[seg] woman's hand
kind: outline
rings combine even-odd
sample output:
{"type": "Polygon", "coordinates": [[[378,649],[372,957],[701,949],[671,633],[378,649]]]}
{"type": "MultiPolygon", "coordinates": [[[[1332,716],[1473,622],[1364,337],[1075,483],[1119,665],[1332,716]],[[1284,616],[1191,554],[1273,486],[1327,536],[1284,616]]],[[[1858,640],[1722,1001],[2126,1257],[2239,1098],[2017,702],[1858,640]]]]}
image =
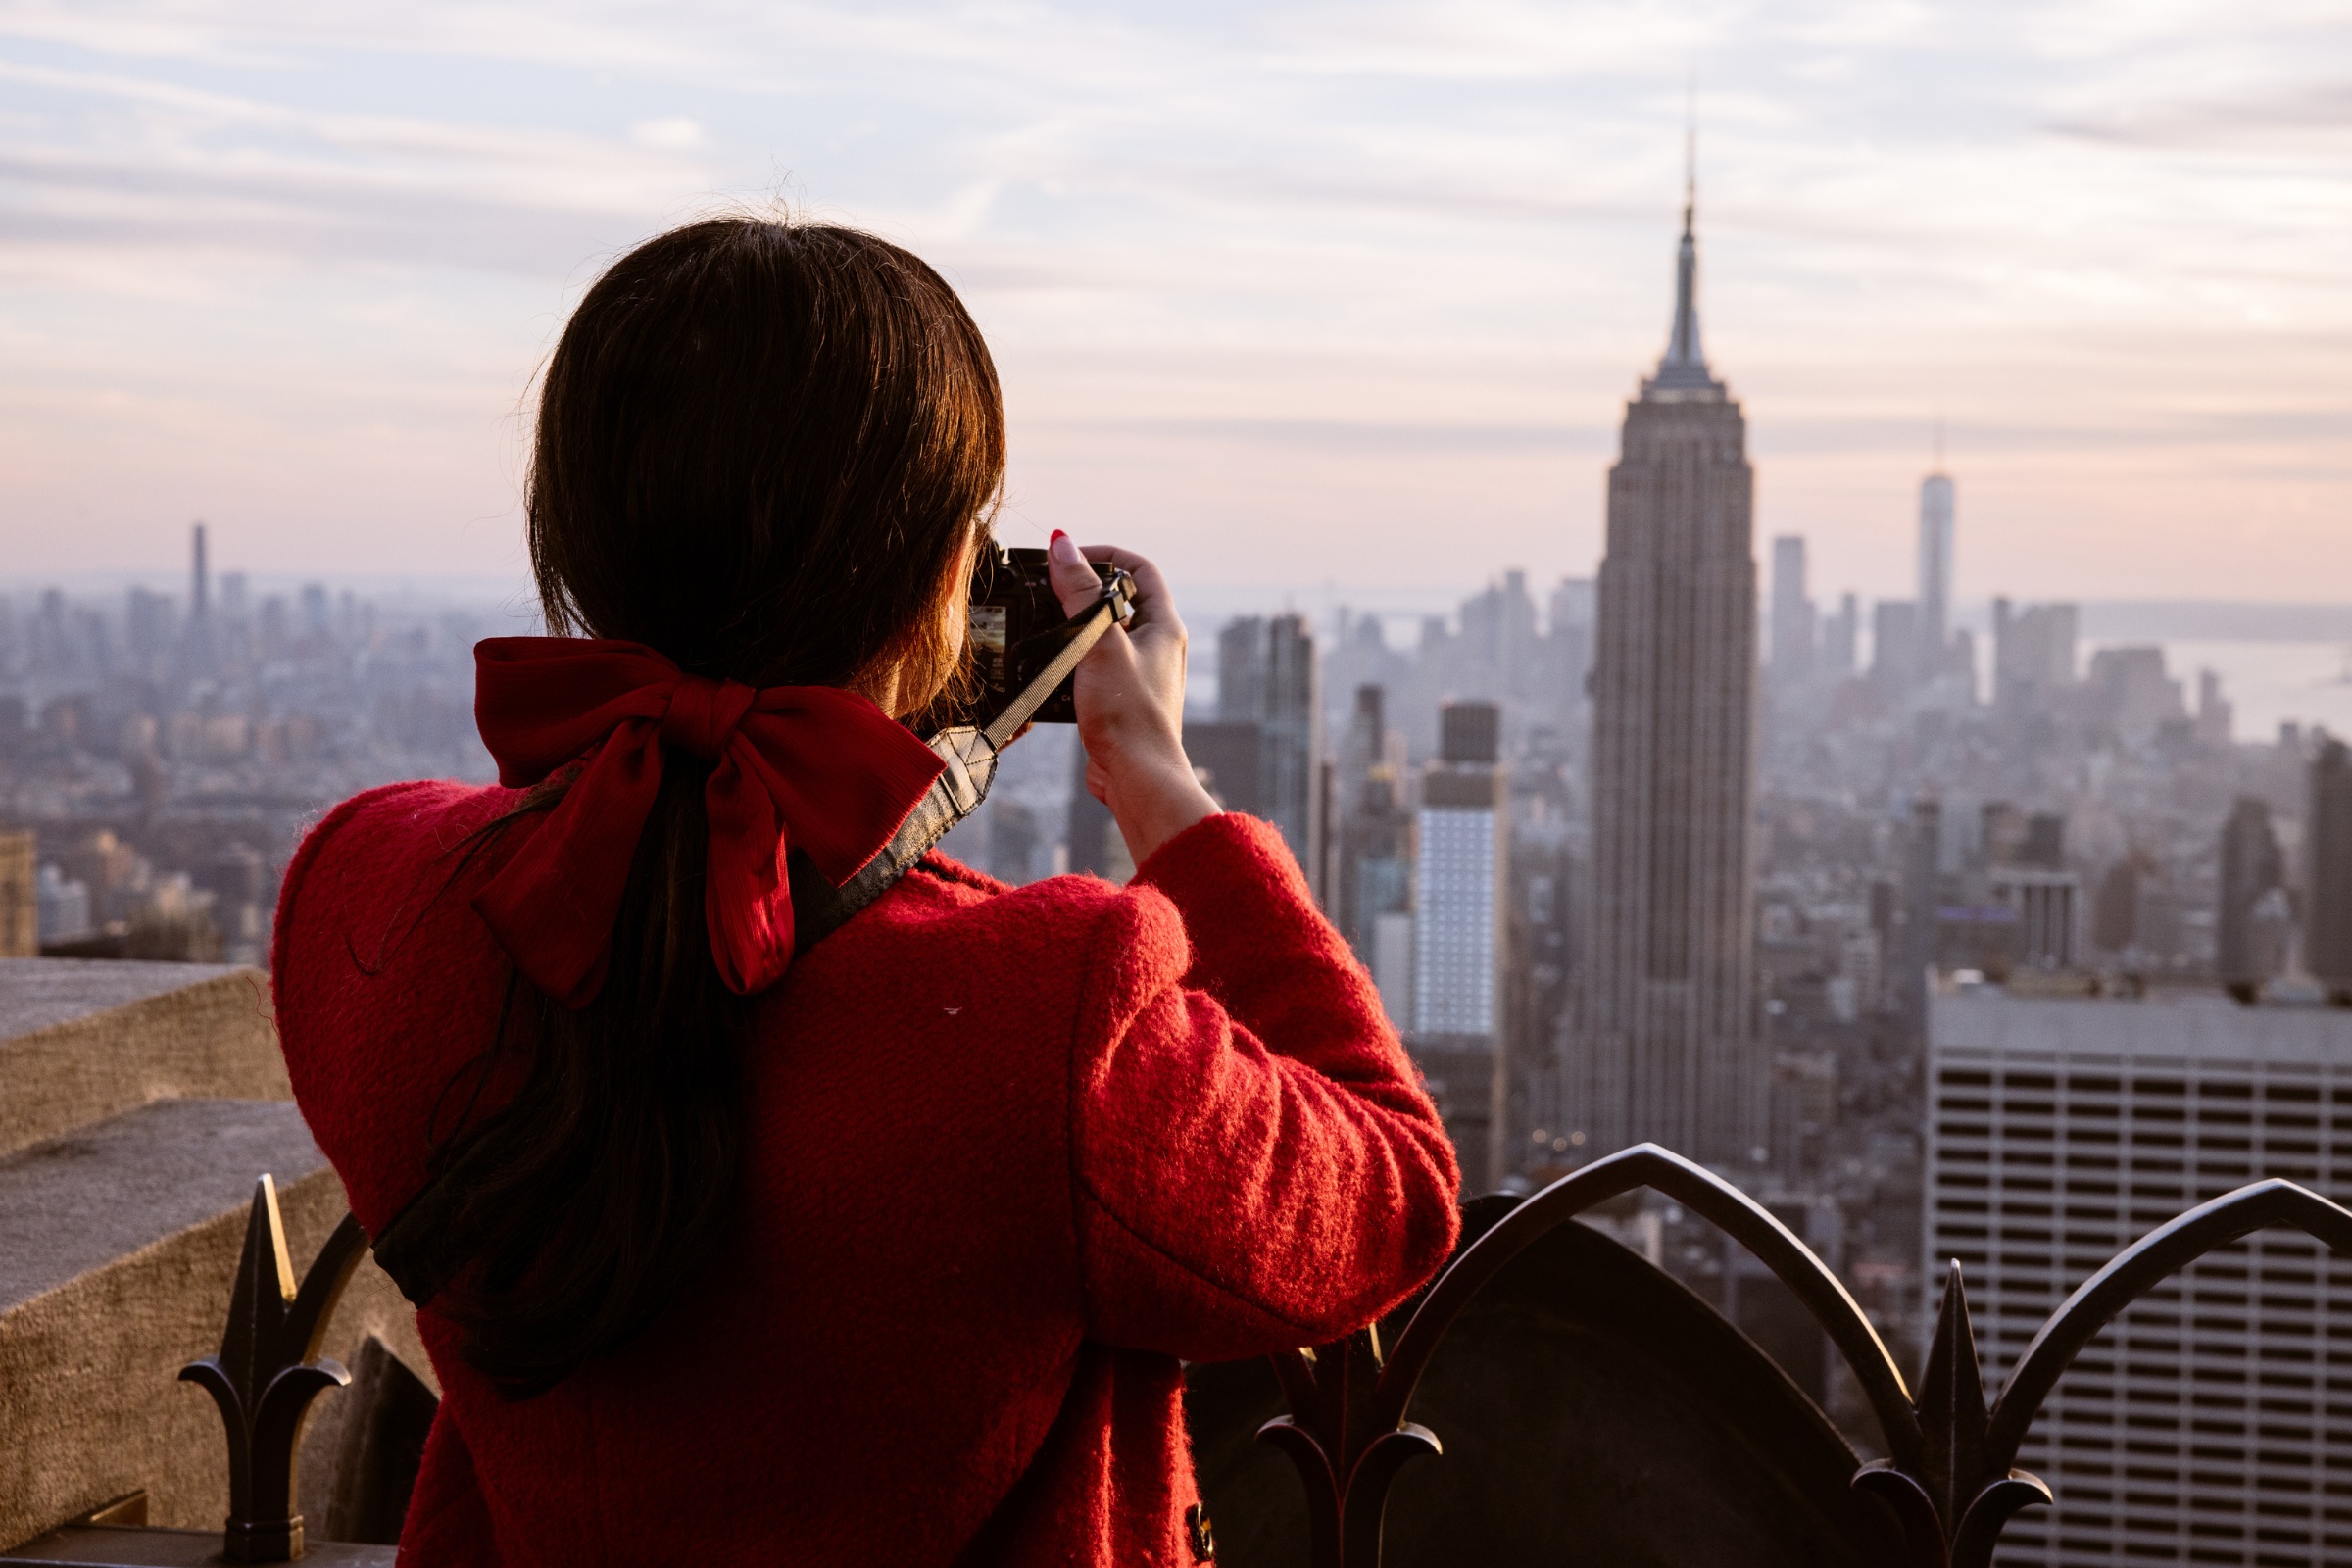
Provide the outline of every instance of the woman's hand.
{"type": "Polygon", "coordinates": [[[1187,636],[1162,576],[1151,561],[1107,545],[1080,548],[1056,529],[1048,550],[1051,580],[1066,613],[1076,614],[1101,597],[1102,585],[1088,561],[1107,562],[1128,571],[1135,583],[1134,611],[1127,628],[1112,627],[1077,667],[1074,684],[1079,732],[1088,756],[1087,784],[1090,792],[1108,806],[1135,863],[1140,866],[1167,840],[1219,809],[1191,767],[1181,741],[1187,636]]]}

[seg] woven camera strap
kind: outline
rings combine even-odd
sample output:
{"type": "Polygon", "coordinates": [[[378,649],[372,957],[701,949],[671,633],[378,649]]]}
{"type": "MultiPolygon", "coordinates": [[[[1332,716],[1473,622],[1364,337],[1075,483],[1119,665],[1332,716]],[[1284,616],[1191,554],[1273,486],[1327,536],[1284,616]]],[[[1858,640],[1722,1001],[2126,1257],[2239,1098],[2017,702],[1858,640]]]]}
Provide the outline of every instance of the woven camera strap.
{"type": "MultiPolygon", "coordinates": [[[[1093,607],[1049,633],[1060,646],[1033,679],[984,725],[946,727],[927,742],[947,765],[887,845],[848,882],[835,889],[794,849],[787,856],[798,952],[804,954],[896,885],[947,832],[977,809],[993,782],[1000,754],[1108,630],[1126,619],[1133,603],[1133,581],[1119,570],[1093,607]]],[[[414,1305],[423,1306],[463,1270],[469,1258],[455,1245],[453,1221],[481,1175],[503,1160],[502,1123],[494,1121],[473,1137],[372,1240],[373,1258],[414,1305]]]]}

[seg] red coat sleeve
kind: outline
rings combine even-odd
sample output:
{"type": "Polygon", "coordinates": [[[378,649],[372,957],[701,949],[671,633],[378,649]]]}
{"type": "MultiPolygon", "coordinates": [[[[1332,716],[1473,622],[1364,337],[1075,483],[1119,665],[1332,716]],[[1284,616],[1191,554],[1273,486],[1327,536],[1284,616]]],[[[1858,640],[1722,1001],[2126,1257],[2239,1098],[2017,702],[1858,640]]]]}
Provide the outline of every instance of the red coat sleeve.
{"type": "Polygon", "coordinates": [[[1446,1259],[1457,1235],[1458,1171],[1448,1139],[1365,973],[1316,907],[1281,836],[1267,823],[1233,813],[1200,823],[1159,850],[1095,932],[1077,1025],[1072,1142],[1080,1251],[1095,1340],[1196,1359],[1226,1359],[1330,1341],[1368,1323],[1410,1294],[1446,1259]]]}

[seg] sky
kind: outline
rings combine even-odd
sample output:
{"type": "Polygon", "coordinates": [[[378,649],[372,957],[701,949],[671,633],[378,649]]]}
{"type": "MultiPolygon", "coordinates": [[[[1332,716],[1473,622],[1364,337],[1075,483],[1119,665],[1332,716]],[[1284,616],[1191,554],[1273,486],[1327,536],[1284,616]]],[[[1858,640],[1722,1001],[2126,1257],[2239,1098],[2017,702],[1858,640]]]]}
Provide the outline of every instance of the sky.
{"type": "Polygon", "coordinates": [[[175,568],[191,517],[210,521],[217,565],[275,574],[518,581],[521,457],[534,376],[585,284],[633,242],[709,211],[755,209],[867,226],[932,260],[967,299],[999,358],[1013,434],[1002,536],[1033,544],[1054,527],[1142,549],[1204,593],[1424,605],[1521,566],[1540,585],[1593,569],[1621,406],[1664,347],[1689,108],[1695,104],[1702,318],[1708,356],[1747,411],[1759,538],[1807,535],[1817,591],[1907,592],[1917,491],[1939,426],[1959,496],[1959,596],[2352,600],[2352,12],[2280,0],[1776,0],[1765,3],[1054,4],[446,3],[346,8],[286,0],[0,0],[0,578],[175,568]]]}

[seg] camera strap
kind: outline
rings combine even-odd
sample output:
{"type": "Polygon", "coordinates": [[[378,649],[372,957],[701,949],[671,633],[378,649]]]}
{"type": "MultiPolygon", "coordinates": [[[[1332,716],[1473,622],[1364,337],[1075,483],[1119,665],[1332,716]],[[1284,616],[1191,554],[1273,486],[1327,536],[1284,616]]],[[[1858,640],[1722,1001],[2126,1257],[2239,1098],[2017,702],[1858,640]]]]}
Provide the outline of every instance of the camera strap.
{"type": "MultiPolygon", "coordinates": [[[[947,765],[890,842],[848,882],[836,889],[794,848],[786,855],[796,930],[796,954],[804,954],[896,885],[947,832],[978,808],[993,782],[1000,754],[1108,630],[1130,618],[1134,594],[1133,579],[1118,570],[1094,605],[1050,633],[1060,645],[1035,677],[984,725],[956,725],[941,730],[927,742],[947,765]]],[[[475,1134],[372,1240],[373,1256],[413,1305],[423,1306],[469,1261],[449,1244],[458,1207],[477,1177],[502,1155],[498,1121],[475,1134]]]]}
{"type": "Polygon", "coordinates": [[[890,842],[850,881],[835,889],[796,855],[788,855],[798,952],[805,952],[893,887],[947,832],[978,808],[993,782],[1001,753],[1114,624],[1123,624],[1132,611],[1134,580],[1123,570],[1116,572],[1094,605],[1048,634],[1060,642],[1054,655],[1004,708],[983,725],[954,725],[941,730],[927,742],[947,765],[890,842]]]}

